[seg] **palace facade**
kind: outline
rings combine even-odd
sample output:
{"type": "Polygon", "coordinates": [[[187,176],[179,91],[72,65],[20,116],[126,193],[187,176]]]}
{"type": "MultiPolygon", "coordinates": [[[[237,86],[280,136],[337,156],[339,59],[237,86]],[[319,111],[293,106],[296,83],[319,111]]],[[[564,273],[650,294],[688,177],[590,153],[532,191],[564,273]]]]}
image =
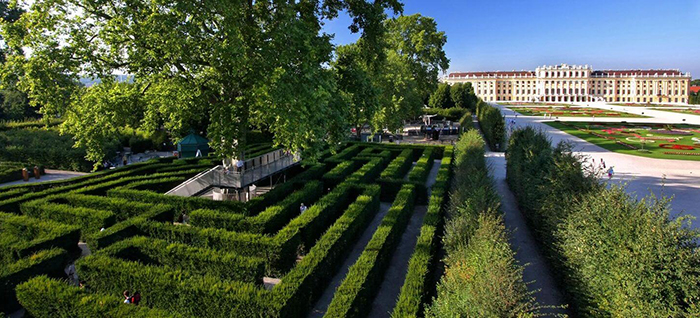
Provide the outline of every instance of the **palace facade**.
{"type": "Polygon", "coordinates": [[[486,101],[527,102],[599,102],[640,103],[688,103],[690,74],[674,70],[593,70],[589,65],[581,66],[563,64],[559,65],[539,67],[534,71],[455,72],[445,77],[441,80],[451,85],[455,83],[471,83],[476,95],[486,101]]]}

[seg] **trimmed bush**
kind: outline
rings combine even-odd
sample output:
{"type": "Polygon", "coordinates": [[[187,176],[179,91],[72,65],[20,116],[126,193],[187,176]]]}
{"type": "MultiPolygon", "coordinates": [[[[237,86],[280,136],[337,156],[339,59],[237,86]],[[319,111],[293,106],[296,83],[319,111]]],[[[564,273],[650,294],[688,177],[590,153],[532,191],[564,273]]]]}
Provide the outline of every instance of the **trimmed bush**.
{"type": "Polygon", "coordinates": [[[275,233],[287,224],[292,218],[300,213],[299,209],[301,204],[311,205],[323,194],[323,184],[318,181],[310,181],[300,190],[289,195],[286,199],[275,205],[268,208],[256,216],[244,218],[231,229],[235,231],[268,234],[275,233]]]}
{"type": "Polygon", "coordinates": [[[339,164],[328,172],[323,175],[322,179],[324,183],[324,186],[331,188],[342,182],[345,179],[359,167],[359,162],[352,160],[346,161],[339,164]]]}
{"type": "Polygon", "coordinates": [[[168,317],[172,318],[185,317],[177,313],[171,313],[158,309],[153,309],[146,306],[138,306],[123,304],[123,297],[115,294],[110,295],[89,293],[79,287],[71,286],[63,282],[43,276],[39,276],[17,286],[17,297],[22,305],[33,317],[50,318],[75,317],[77,318],[110,317],[159,318],[168,317]]]}
{"type": "MultiPolygon", "coordinates": [[[[49,197],[41,201],[53,204],[66,204],[77,207],[81,207],[99,210],[106,210],[114,213],[117,221],[123,221],[133,217],[138,216],[153,209],[153,204],[149,204],[137,202],[133,202],[122,198],[95,196],[72,193],[62,194],[49,197]]],[[[31,201],[31,203],[38,202],[40,201],[31,201]]]]}
{"type": "Polygon", "coordinates": [[[264,316],[269,309],[268,304],[269,293],[254,284],[223,280],[217,277],[194,275],[187,271],[169,269],[164,267],[144,265],[137,262],[126,261],[99,255],[90,255],[77,261],[76,266],[79,274],[89,285],[92,289],[99,293],[118,295],[124,290],[139,290],[143,297],[141,302],[143,306],[153,307],[175,312],[188,316],[205,317],[220,317],[229,316],[235,312],[237,317],[257,317],[264,316]]]}
{"type": "Polygon", "coordinates": [[[64,277],[63,269],[69,262],[71,257],[66,250],[58,248],[42,250],[34,254],[7,265],[0,268],[0,311],[8,312],[12,312],[20,308],[15,295],[15,286],[27,280],[32,277],[44,274],[56,277],[64,277]]]}
{"type": "Polygon", "coordinates": [[[415,197],[415,187],[410,184],[406,184],[397,195],[396,199],[355,264],[351,266],[346,277],[336,291],[325,316],[332,317],[354,317],[365,316],[371,306],[372,301],[383,279],[382,278],[397,244],[413,212],[413,205],[415,197]]]}
{"type": "Polygon", "coordinates": [[[169,243],[163,240],[138,236],[114,244],[98,252],[102,255],[106,255],[132,261],[138,261],[144,264],[166,266],[171,268],[185,270],[197,275],[214,275],[229,280],[254,283],[262,286],[264,270],[263,260],[258,258],[244,257],[222,251],[193,247],[178,243],[169,243]]]}
{"type": "Polygon", "coordinates": [[[256,197],[250,200],[246,203],[247,207],[247,215],[251,216],[256,215],[267,208],[285,199],[290,194],[296,190],[300,189],[306,182],[319,179],[325,173],[327,166],[323,164],[315,164],[305,170],[292,178],[285,183],[276,186],[269,192],[262,196],[256,197]]]}
{"type": "Polygon", "coordinates": [[[116,224],[102,231],[86,235],[86,241],[93,252],[99,249],[104,248],[114,243],[139,234],[139,228],[135,225],[149,220],[163,222],[172,221],[175,211],[172,206],[160,204],[157,204],[152,206],[150,210],[138,216],[116,224]]]}
{"type": "Polygon", "coordinates": [[[230,230],[236,229],[238,225],[245,217],[243,214],[238,214],[216,211],[218,210],[200,209],[189,213],[190,219],[189,224],[193,226],[223,229],[230,230]]]}
{"type": "MultiPolygon", "coordinates": [[[[447,254],[445,261],[446,270],[437,287],[437,296],[428,310],[426,316],[431,317],[442,317],[457,314],[468,317],[536,317],[539,313],[539,306],[527,289],[522,276],[523,267],[516,262],[509,244],[509,238],[502,221],[499,209],[500,201],[489,176],[485,158],[485,145],[477,130],[471,130],[461,136],[455,147],[454,167],[455,171],[450,193],[450,201],[444,236],[442,240],[447,254]]],[[[395,309],[420,314],[420,309],[414,301],[408,299],[395,309]]],[[[442,176],[439,172],[437,185],[443,183],[450,176],[442,176]]],[[[446,148],[446,154],[453,150],[446,148]]]]}
{"type": "Polygon", "coordinates": [[[305,257],[284,278],[273,290],[274,307],[278,317],[303,317],[323,291],[329,280],[337,271],[340,264],[344,259],[347,252],[365,228],[379,208],[379,189],[375,186],[368,186],[365,195],[359,196],[356,200],[316,243],[305,257]]]}
{"type": "Polygon", "coordinates": [[[486,103],[482,100],[480,100],[477,105],[477,117],[480,127],[489,146],[494,151],[500,151],[505,149],[506,145],[505,120],[499,109],[486,103]]]}
{"type": "Polygon", "coordinates": [[[364,145],[360,143],[355,143],[357,144],[353,144],[334,155],[325,159],[324,162],[329,163],[341,163],[357,155],[364,147],[364,145]]]}
{"type": "Polygon", "coordinates": [[[45,219],[65,223],[77,225],[81,230],[81,236],[96,232],[102,228],[106,228],[114,224],[116,221],[115,215],[109,211],[78,207],[63,204],[47,203],[39,201],[25,203],[21,207],[21,212],[25,215],[41,219],[45,219]]]}
{"type": "Polygon", "coordinates": [[[72,252],[78,250],[77,246],[80,234],[79,228],[77,227],[44,220],[40,220],[25,216],[18,216],[0,212],[0,264],[7,264],[31,255],[41,250],[55,248],[60,248],[72,252]]]}
{"type": "Polygon", "coordinates": [[[225,211],[229,213],[245,213],[245,204],[237,201],[214,201],[206,198],[196,197],[187,197],[171,196],[148,191],[119,188],[107,190],[107,196],[123,198],[134,202],[157,203],[166,204],[174,206],[177,212],[176,217],[178,217],[181,213],[199,209],[208,209],[225,211]]]}

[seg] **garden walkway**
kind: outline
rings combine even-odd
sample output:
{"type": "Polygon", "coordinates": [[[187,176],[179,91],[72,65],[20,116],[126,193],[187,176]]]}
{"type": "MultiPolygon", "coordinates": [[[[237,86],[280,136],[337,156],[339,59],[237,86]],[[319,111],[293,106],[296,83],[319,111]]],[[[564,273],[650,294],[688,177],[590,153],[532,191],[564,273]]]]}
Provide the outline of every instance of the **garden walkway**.
{"type": "MultiPolygon", "coordinates": [[[[504,223],[511,232],[510,239],[510,245],[516,252],[516,259],[520,264],[525,266],[523,274],[524,281],[528,284],[528,290],[535,292],[534,296],[540,305],[552,307],[564,305],[564,299],[550,268],[525,220],[519,209],[515,198],[508,186],[505,179],[506,173],[506,162],[504,153],[487,151],[486,156],[490,169],[490,174],[494,181],[494,185],[501,198],[501,209],[504,214],[504,223]]],[[[550,314],[565,314],[569,312],[565,309],[557,308],[544,308],[541,313],[550,314]]]]}
{"type": "MultiPolygon", "coordinates": [[[[413,213],[397,247],[394,251],[382,283],[374,300],[368,317],[372,318],[389,317],[394,308],[407,274],[409,261],[415,249],[418,237],[419,237],[424,218],[427,212],[427,205],[415,206],[413,213]]],[[[428,177],[426,184],[428,188],[428,197],[430,197],[430,189],[434,183],[441,164],[441,160],[435,160],[428,177]]]]}
{"type": "Polygon", "coordinates": [[[32,178],[27,181],[19,180],[0,184],[0,187],[21,184],[34,183],[52,181],[68,179],[88,174],[87,173],[70,171],[54,170],[46,169],[46,174],[42,175],[40,179],[32,178]]]}
{"type": "MultiPolygon", "coordinates": [[[[514,119],[517,127],[530,126],[546,132],[554,144],[563,141],[571,142],[576,152],[594,159],[598,162],[602,157],[608,166],[613,166],[615,171],[613,181],[627,184],[627,192],[633,195],[642,196],[647,195],[650,191],[659,196],[663,194],[674,197],[671,203],[672,215],[689,214],[700,220],[700,212],[697,206],[697,199],[700,194],[700,161],[661,159],[648,158],[612,152],[552,127],[544,123],[545,119],[541,117],[524,116],[520,115],[516,118],[514,112],[501,105],[497,105],[508,120],[514,119]]],[[[700,123],[700,116],[677,114],[658,111],[653,113],[644,111],[646,115],[655,116],[658,112],[664,117],[646,118],[640,118],[641,122],[654,123],[665,123],[669,122],[682,123],[681,118],[699,118],[685,121],[692,123],[700,123]]],[[[634,107],[612,106],[606,108],[625,109],[630,112],[642,112],[634,107]]],[[[624,119],[605,118],[604,121],[617,122],[624,119]]],[[[566,120],[585,121],[590,119],[586,118],[574,118],[566,120]]],[[[693,222],[693,228],[700,228],[700,221],[693,222]]],[[[603,119],[596,119],[596,121],[603,121],[603,119]]],[[[590,106],[596,106],[593,102],[590,106]]]]}

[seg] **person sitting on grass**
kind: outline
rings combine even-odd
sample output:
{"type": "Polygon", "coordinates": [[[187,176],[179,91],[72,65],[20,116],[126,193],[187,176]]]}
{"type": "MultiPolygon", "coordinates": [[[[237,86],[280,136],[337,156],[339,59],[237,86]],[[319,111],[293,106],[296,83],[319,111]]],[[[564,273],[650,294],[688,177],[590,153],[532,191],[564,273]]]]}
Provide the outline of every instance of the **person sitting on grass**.
{"type": "Polygon", "coordinates": [[[125,297],[124,303],[127,304],[131,303],[131,299],[130,294],[128,290],[125,290],[123,293],[124,299],[125,297]]]}

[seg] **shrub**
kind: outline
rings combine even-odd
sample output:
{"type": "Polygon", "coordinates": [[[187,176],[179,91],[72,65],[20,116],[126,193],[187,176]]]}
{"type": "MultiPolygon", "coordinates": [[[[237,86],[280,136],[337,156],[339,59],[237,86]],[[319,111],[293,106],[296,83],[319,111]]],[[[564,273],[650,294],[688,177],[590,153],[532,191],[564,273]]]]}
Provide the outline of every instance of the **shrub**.
{"type": "Polygon", "coordinates": [[[0,264],[6,264],[31,255],[41,250],[53,248],[60,248],[72,252],[77,250],[77,246],[80,234],[79,227],[67,225],[50,221],[40,220],[25,216],[18,216],[0,212],[0,264]]]}
{"type": "Polygon", "coordinates": [[[300,190],[291,194],[284,200],[278,204],[270,207],[256,216],[252,217],[247,217],[243,219],[231,229],[235,231],[270,234],[276,232],[289,222],[292,217],[300,213],[299,206],[303,203],[310,205],[318,199],[323,194],[323,184],[318,181],[310,181],[300,190]]]}
{"type": "MultiPolygon", "coordinates": [[[[499,211],[500,201],[489,176],[485,158],[485,144],[477,131],[471,130],[461,136],[454,149],[454,177],[452,183],[443,243],[447,256],[445,260],[446,270],[438,285],[437,296],[427,312],[427,317],[442,317],[457,314],[467,317],[491,316],[496,317],[533,317],[538,315],[539,306],[527,289],[522,276],[522,266],[518,265],[509,244],[509,239],[499,211]]],[[[406,311],[415,312],[419,307],[407,300],[406,311]]],[[[449,178],[444,176],[440,183],[449,178]]],[[[448,148],[445,153],[452,152],[448,148]]]]}
{"type": "Polygon", "coordinates": [[[169,243],[163,240],[138,236],[114,244],[97,252],[101,255],[106,255],[132,261],[138,261],[147,265],[159,265],[188,271],[194,274],[205,275],[214,275],[223,279],[254,283],[262,286],[264,270],[263,260],[259,258],[243,257],[222,251],[193,247],[178,243],[169,243]]]}
{"type": "Polygon", "coordinates": [[[326,313],[330,317],[349,317],[364,316],[371,304],[372,300],[378,289],[387,266],[413,211],[413,205],[415,197],[415,189],[413,185],[407,183],[397,195],[393,204],[385,216],[363,252],[353,266],[351,266],[346,277],[336,291],[326,313]]]}
{"type": "Polygon", "coordinates": [[[0,268],[0,299],[0,311],[11,312],[20,308],[15,294],[15,286],[22,282],[27,280],[32,277],[44,274],[56,277],[64,277],[63,270],[70,260],[70,255],[66,250],[57,248],[38,251],[34,254],[7,265],[0,268]]]}
{"type": "Polygon", "coordinates": [[[499,151],[506,148],[506,144],[505,121],[499,109],[484,102],[485,101],[480,100],[477,105],[477,117],[480,127],[489,146],[489,147],[495,151],[499,151]]]}
{"type": "Polygon", "coordinates": [[[86,241],[93,252],[122,240],[139,234],[139,228],[135,225],[149,220],[162,222],[167,221],[172,221],[175,213],[175,209],[172,206],[160,204],[154,204],[149,211],[143,213],[136,217],[118,223],[102,231],[86,235],[86,241]]]}
{"type": "Polygon", "coordinates": [[[77,207],[81,207],[93,209],[110,211],[114,213],[117,221],[123,221],[150,211],[154,208],[154,204],[149,204],[137,202],[133,202],[122,198],[95,196],[71,193],[52,196],[40,201],[33,201],[30,203],[39,202],[45,202],[55,204],[66,204],[77,207]]]}
{"type": "Polygon", "coordinates": [[[359,164],[357,161],[349,160],[350,161],[345,161],[339,164],[328,172],[322,176],[324,186],[329,187],[334,187],[340,183],[358,168],[359,164]]]}
{"type": "Polygon", "coordinates": [[[99,255],[90,255],[77,261],[76,266],[79,273],[92,289],[99,293],[118,295],[124,290],[139,290],[143,296],[142,301],[143,306],[159,308],[188,316],[207,317],[217,317],[228,316],[234,311],[238,317],[258,317],[265,314],[268,310],[265,305],[269,294],[254,284],[223,280],[215,277],[194,275],[188,271],[169,269],[164,267],[144,265],[136,262],[126,261],[99,255]]]}
{"type": "Polygon", "coordinates": [[[365,195],[361,195],[325,233],[316,243],[305,257],[284,278],[273,290],[274,307],[279,317],[300,317],[305,316],[309,308],[322,293],[329,280],[336,272],[340,263],[344,260],[345,254],[353,245],[379,207],[379,189],[375,186],[369,186],[365,195]]]}
{"type": "Polygon", "coordinates": [[[316,164],[309,167],[305,170],[292,178],[285,183],[278,185],[273,189],[264,195],[252,199],[247,202],[247,211],[246,215],[255,215],[278,202],[283,200],[292,192],[299,189],[305,183],[311,180],[319,179],[325,173],[327,166],[323,164],[316,164]]]}
{"type": "Polygon", "coordinates": [[[358,143],[350,146],[344,149],[336,154],[325,159],[324,162],[329,163],[340,163],[353,157],[359,153],[363,148],[363,144],[358,143]]]}
{"type": "Polygon", "coordinates": [[[123,297],[114,294],[110,295],[104,294],[93,294],[77,287],[68,285],[63,282],[43,276],[39,276],[17,286],[17,297],[24,308],[34,317],[75,317],[80,318],[103,317],[130,317],[141,318],[184,317],[178,313],[171,313],[158,309],[154,309],[144,306],[123,305],[123,297]]]}
{"type": "Polygon", "coordinates": [[[107,195],[111,197],[117,197],[126,199],[130,201],[137,202],[158,203],[171,205],[175,207],[177,212],[176,217],[178,217],[181,213],[199,209],[210,209],[224,211],[230,213],[245,213],[245,204],[237,201],[214,201],[206,198],[196,197],[188,197],[170,196],[149,191],[145,191],[121,188],[116,188],[107,191],[107,195]]]}
{"type": "Polygon", "coordinates": [[[699,237],[697,230],[691,228],[687,217],[671,218],[668,200],[651,197],[637,201],[625,193],[625,189],[618,185],[587,194],[572,206],[569,215],[556,232],[556,250],[561,251],[568,290],[572,295],[581,316],[654,317],[668,317],[695,316],[694,307],[700,297],[697,287],[700,281],[696,266],[700,263],[697,241],[699,237]]]}
{"type": "Polygon", "coordinates": [[[114,214],[109,211],[92,209],[81,207],[74,207],[69,205],[46,203],[39,201],[25,203],[21,207],[22,213],[28,216],[76,225],[80,227],[82,236],[98,231],[102,228],[108,227],[115,223],[116,219],[114,214]]]}

